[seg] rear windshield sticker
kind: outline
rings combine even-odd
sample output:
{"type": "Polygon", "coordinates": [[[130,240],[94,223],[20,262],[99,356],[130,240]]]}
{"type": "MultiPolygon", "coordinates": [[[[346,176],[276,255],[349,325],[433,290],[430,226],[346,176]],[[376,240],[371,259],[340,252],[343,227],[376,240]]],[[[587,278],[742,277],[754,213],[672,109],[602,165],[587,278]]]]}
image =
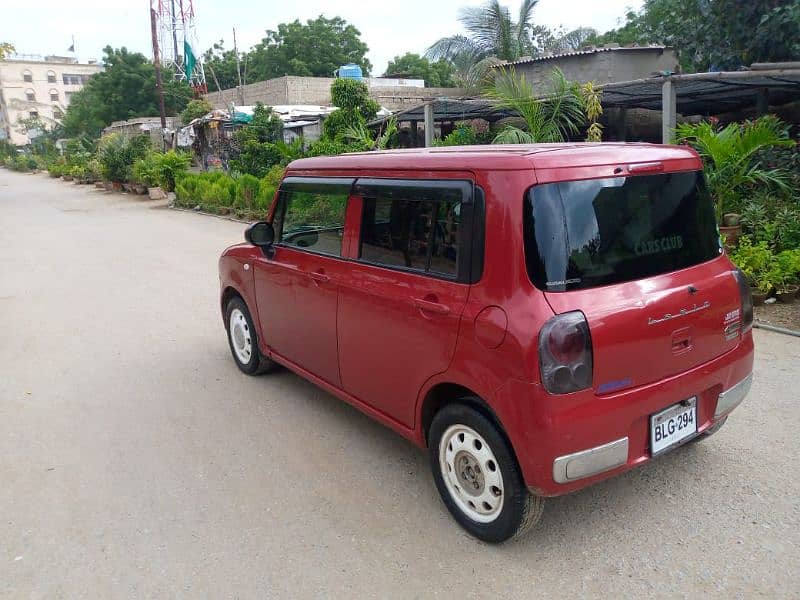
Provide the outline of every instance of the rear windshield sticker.
{"type": "Polygon", "coordinates": [[[635,243],[634,250],[636,255],[640,256],[654,254],[679,249],[683,247],[683,240],[681,235],[665,237],[659,239],[647,240],[635,243]]]}

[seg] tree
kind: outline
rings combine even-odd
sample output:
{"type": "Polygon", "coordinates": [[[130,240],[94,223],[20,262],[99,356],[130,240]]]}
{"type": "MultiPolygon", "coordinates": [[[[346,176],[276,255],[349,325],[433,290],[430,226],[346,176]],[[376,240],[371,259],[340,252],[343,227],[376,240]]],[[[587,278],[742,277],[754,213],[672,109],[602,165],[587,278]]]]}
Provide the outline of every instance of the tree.
{"type": "Polygon", "coordinates": [[[523,0],[518,17],[514,21],[508,8],[500,4],[498,0],[488,0],[484,6],[463,8],[458,19],[467,31],[467,35],[456,35],[439,39],[428,49],[426,56],[433,59],[444,59],[453,63],[456,69],[456,77],[460,85],[473,84],[486,73],[491,65],[501,61],[513,61],[525,55],[531,55],[534,49],[532,37],[532,14],[538,0],[523,0]]]}
{"type": "Polygon", "coordinates": [[[194,99],[196,100],[191,100],[181,114],[181,120],[183,124],[187,124],[195,119],[206,115],[213,109],[212,105],[205,99],[194,99]]]}
{"type": "Polygon", "coordinates": [[[747,2],[739,0],[647,0],[640,11],[627,11],[623,26],[588,40],[597,45],[614,42],[624,45],[635,43],[640,44],[661,43],[675,47],[681,54],[681,68],[686,72],[705,71],[712,68],[731,70],[757,62],[792,60],[800,56],[800,0],[754,0],[747,2]]]}
{"type": "Polygon", "coordinates": [[[364,74],[368,76],[372,66],[366,56],[368,46],[360,40],[360,31],[339,17],[328,19],[321,15],[317,19],[309,20],[303,25],[298,19],[293,22],[279,24],[276,31],[267,30],[266,35],[247,55],[249,80],[265,80],[285,75],[318,76],[331,77],[336,69],[345,64],[352,63],[360,65],[364,74]]]}
{"type": "MultiPolygon", "coordinates": [[[[73,95],[63,121],[65,134],[71,136],[88,134],[97,137],[102,128],[116,121],[140,117],[157,116],[159,112],[156,90],[154,66],[143,54],[129,52],[126,48],[114,49],[108,45],[104,50],[104,70],[92,76],[83,89],[73,95]]],[[[174,115],[184,108],[192,97],[192,90],[185,81],[178,81],[166,71],[164,80],[165,106],[168,114],[174,115]]]]}
{"type": "Polygon", "coordinates": [[[388,63],[385,76],[416,79],[424,79],[427,87],[454,87],[454,82],[452,77],[455,69],[452,64],[444,60],[431,62],[426,58],[414,53],[407,53],[402,56],[397,56],[388,63]]]}
{"type": "MultiPolygon", "coordinates": [[[[203,54],[204,67],[210,77],[209,84],[218,85],[221,90],[235,88],[239,83],[237,67],[237,58],[236,53],[233,49],[225,50],[224,45],[224,41],[220,40],[203,54]]],[[[247,54],[241,54],[239,58],[245,68],[249,58],[247,54]]],[[[246,68],[242,69],[246,74],[246,68]]]]}
{"type": "Polygon", "coordinates": [[[323,131],[325,136],[332,140],[340,139],[350,127],[357,127],[375,118],[380,107],[369,95],[367,86],[362,82],[352,79],[341,78],[335,80],[331,86],[331,94],[332,104],[339,109],[327,116],[323,122],[323,131]]]}
{"type": "Polygon", "coordinates": [[[562,26],[556,29],[550,29],[544,26],[535,26],[532,31],[534,49],[533,56],[539,56],[550,54],[560,54],[577,51],[590,44],[593,39],[597,37],[598,33],[595,29],[587,27],[582,27],[569,31],[565,30],[562,26]]]}
{"type": "Polygon", "coordinates": [[[270,167],[281,162],[283,156],[276,144],[283,141],[283,124],[279,117],[270,108],[258,103],[255,107],[252,121],[234,134],[234,144],[239,150],[238,156],[231,161],[232,169],[241,173],[246,173],[258,177],[262,177],[268,172],[270,167]]]}
{"type": "Polygon", "coordinates": [[[4,59],[6,55],[9,55],[15,53],[15,47],[11,43],[5,42],[0,42],[0,60],[4,59]]]}
{"type": "Polygon", "coordinates": [[[497,101],[499,107],[512,110],[524,121],[524,129],[513,125],[508,125],[494,138],[493,143],[523,143],[562,142],[570,135],[578,132],[581,125],[585,124],[587,119],[585,106],[580,87],[566,80],[560,70],[556,69],[552,72],[550,89],[545,99],[537,98],[530,85],[526,81],[524,75],[519,75],[512,69],[499,69],[492,86],[487,89],[486,95],[497,101]]]}

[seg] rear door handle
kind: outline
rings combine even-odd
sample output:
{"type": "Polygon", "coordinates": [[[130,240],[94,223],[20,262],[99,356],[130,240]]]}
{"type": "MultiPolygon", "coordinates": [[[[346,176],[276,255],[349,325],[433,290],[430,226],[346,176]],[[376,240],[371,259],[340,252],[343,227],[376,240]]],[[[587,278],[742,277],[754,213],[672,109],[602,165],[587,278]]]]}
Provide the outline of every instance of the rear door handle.
{"type": "Polygon", "coordinates": [[[314,280],[321,283],[326,283],[330,281],[330,277],[324,273],[320,272],[308,272],[309,276],[314,280]]]}
{"type": "Polygon", "coordinates": [[[450,306],[421,298],[414,298],[414,304],[417,308],[426,312],[440,314],[444,315],[450,313],[450,306]]]}

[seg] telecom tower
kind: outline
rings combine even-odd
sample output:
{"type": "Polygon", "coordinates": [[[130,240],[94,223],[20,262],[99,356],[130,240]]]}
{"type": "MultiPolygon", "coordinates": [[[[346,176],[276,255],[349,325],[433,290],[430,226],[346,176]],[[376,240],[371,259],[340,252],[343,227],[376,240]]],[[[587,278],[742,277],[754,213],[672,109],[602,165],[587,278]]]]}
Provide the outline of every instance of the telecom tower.
{"type": "Polygon", "coordinates": [[[165,77],[172,73],[176,79],[188,81],[197,94],[208,92],[201,56],[198,50],[193,0],[150,0],[151,10],[155,13],[158,50],[160,61],[165,70],[165,77]]]}

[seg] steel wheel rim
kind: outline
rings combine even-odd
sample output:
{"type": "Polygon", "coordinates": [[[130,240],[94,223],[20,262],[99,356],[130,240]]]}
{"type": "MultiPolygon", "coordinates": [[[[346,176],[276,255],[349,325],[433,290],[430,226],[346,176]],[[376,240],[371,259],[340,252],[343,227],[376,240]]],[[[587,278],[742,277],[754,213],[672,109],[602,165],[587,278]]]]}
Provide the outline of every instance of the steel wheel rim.
{"type": "Polygon", "coordinates": [[[251,332],[244,313],[240,309],[236,308],[231,311],[229,323],[229,333],[231,345],[238,360],[243,364],[248,364],[251,359],[253,351],[251,332]]]}
{"type": "Polygon", "coordinates": [[[502,511],[505,493],[500,465],[488,444],[476,431],[464,425],[458,424],[450,426],[444,433],[439,444],[439,459],[441,475],[448,492],[453,500],[468,517],[476,522],[487,523],[494,521],[502,511]]]}

